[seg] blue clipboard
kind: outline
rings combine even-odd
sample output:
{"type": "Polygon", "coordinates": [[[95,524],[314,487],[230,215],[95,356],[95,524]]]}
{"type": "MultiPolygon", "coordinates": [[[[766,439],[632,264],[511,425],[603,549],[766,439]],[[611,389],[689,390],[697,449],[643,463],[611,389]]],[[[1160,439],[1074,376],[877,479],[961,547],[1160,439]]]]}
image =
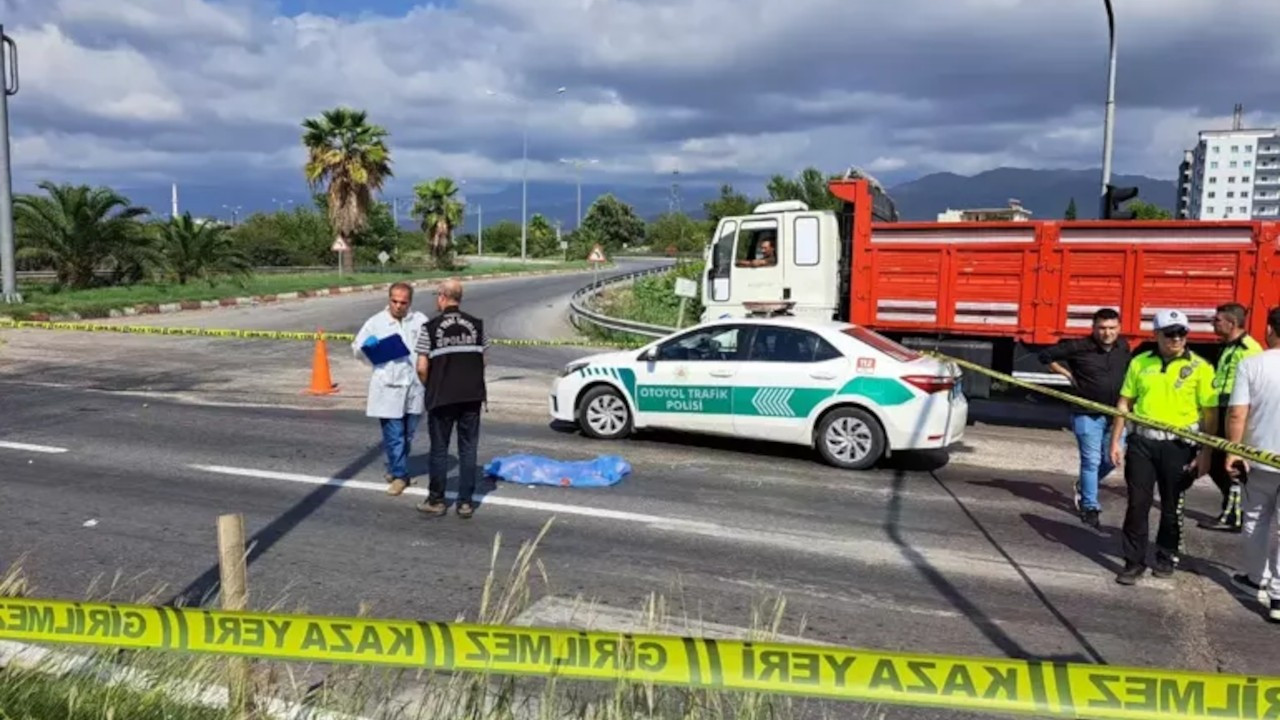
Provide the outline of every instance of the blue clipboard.
{"type": "Polygon", "coordinates": [[[366,356],[374,365],[378,365],[410,356],[410,351],[399,334],[393,334],[379,340],[375,345],[361,347],[366,356]]]}

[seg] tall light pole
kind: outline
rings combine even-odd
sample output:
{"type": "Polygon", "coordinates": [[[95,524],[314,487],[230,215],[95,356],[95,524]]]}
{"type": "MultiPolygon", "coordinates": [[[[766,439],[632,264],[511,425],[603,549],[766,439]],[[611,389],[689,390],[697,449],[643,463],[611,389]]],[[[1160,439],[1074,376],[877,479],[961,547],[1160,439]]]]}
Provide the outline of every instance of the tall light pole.
{"type": "MultiPolygon", "coordinates": [[[[522,175],[521,238],[521,262],[527,261],[527,190],[528,168],[528,122],[529,114],[526,109],[523,120],[522,145],[522,175]]],[[[568,89],[562,86],[556,89],[556,95],[563,95],[568,89]]],[[[499,95],[494,90],[487,90],[486,94],[490,96],[499,95]]]]}
{"type": "Polygon", "coordinates": [[[8,97],[17,93],[19,88],[16,43],[4,33],[4,26],[0,23],[0,267],[3,277],[0,283],[3,301],[7,303],[22,303],[22,297],[18,292],[16,280],[16,260],[13,215],[8,115],[8,97]]]}
{"type": "Polygon", "coordinates": [[[561,158],[560,163],[573,165],[575,169],[577,189],[577,222],[576,229],[580,229],[582,222],[582,174],[581,169],[584,164],[594,164],[598,162],[598,159],[569,159],[561,158]]]}
{"type": "Polygon", "coordinates": [[[1104,0],[1109,29],[1109,39],[1108,93],[1105,108],[1104,127],[1102,178],[1100,196],[1100,218],[1105,218],[1107,214],[1107,188],[1110,183],[1111,175],[1116,74],[1116,39],[1114,14],[1111,0],[1104,0]]]}

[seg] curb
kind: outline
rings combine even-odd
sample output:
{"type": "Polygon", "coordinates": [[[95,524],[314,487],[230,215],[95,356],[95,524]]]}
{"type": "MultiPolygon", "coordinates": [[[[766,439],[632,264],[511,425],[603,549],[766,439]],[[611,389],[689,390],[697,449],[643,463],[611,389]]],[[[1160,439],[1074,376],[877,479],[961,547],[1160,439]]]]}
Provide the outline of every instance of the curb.
{"type": "MultiPolygon", "coordinates": [[[[156,314],[167,314],[224,307],[242,307],[348,294],[389,289],[393,282],[373,284],[342,286],[303,291],[253,296],[228,297],[215,300],[173,302],[160,304],[139,304],[107,310],[105,317],[114,318],[156,314]]],[[[519,277],[530,277],[590,272],[589,268],[579,269],[537,270],[453,276],[462,281],[475,281],[519,277]]],[[[74,312],[65,314],[33,313],[27,319],[42,322],[70,322],[91,319],[74,312]]],[[[439,284],[444,278],[405,281],[417,288],[431,287],[439,284]]],[[[608,268],[616,268],[616,263],[609,263],[608,268]]],[[[1,314],[0,319],[14,319],[1,314]]]]}

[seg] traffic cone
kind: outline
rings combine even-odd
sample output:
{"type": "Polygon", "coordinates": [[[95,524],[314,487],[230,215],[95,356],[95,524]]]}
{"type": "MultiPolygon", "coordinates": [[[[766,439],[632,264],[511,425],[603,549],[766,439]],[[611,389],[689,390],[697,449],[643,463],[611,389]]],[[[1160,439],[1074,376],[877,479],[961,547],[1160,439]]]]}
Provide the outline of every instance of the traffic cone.
{"type": "Polygon", "coordinates": [[[323,329],[318,329],[316,342],[314,346],[311,381],[310,386],[306,392],[315,395],[324,395],[337,393],[338,385],[332,382],[326,346],[323,336],[323,329]]]}

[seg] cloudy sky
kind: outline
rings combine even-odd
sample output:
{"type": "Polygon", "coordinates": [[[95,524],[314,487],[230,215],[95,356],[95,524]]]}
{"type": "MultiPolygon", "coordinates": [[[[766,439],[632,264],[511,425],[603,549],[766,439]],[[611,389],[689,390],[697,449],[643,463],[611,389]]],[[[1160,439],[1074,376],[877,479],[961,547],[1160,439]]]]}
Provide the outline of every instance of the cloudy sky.
{"type": "MultiPolygon", "coordinates": [[[[967,174],[999,166],[1088,168],[1099,164],[1107,37],[1103,0],[595,0],[181,0],[2,0],[5,29],[18,43],[22,91],[10,100],[15,180],[21,190],[42,179],[145,185],[237,186],[262,194],[302,195],[299,121],[337,103],[361,107],[390,130],[399,193],[416,179],[443,174],[494,187],[518,179],[522,128],[527,127],[534,179],[571,179],[559,157],[598,157],[588,176],[597,183],[664,185],[677,168],[687,182],[740,181],[815,165],[834,171],[856,163],[893,182],[940,170],[967,174]]],[[[1273,0],[1116,0],[1120,31],[1116,170],[1169,178],[1198,129],[1226,126],[1234,102],[1244,102],[1249,124],[1280,124],[1280,3],[1273,0]]]]}

